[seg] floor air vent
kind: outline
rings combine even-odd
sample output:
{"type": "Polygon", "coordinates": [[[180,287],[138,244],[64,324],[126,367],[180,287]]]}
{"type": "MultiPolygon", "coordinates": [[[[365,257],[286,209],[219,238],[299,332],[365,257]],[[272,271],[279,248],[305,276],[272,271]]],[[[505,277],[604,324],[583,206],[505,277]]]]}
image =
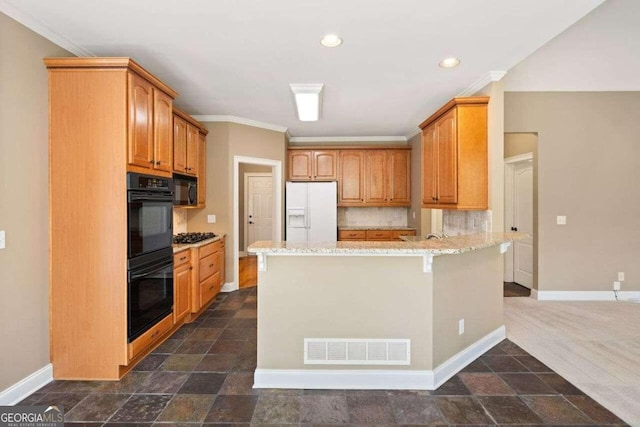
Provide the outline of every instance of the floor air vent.
{"type": "Polygon", "coordinates": [[[410,339],[336,339],[304,338],[304,364],[362,365],[410,365],[410,339]]]}

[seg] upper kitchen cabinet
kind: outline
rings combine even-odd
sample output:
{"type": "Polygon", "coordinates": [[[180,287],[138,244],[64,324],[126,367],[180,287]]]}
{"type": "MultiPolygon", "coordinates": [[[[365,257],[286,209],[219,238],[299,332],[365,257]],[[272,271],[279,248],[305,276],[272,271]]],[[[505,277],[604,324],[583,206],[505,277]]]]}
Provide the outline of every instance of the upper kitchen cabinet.
{"type": "Polygon", "coordinates": [[[366,153],[362,150],[340,150],[338,158],[338,206],[364,206],[365,200],[364,184],[365,162],[366,153]]]}
{"type": "Polygon", "coordinates": [[[487,113],[488,97],[463,97],[453,99],[420,125],[422,132],[422,208],[469,210],[488,210],[488,164],[487,141],[487,113]]]}
{"type": "Polygon", "coordinates": [[[410,206],[410,187],[410,150],[402,149],[395,149],[391,150],[366,150],[364,182],[365,192],[365,204],[369,206],[410,206]]]}
{"type": "Polygon", "coordinates": [[[200,156],[200,133],[203,126],[197,122],[187,114],[177,108],[173,108],[173,171],[177,173],[196,176],[199,176],[200,156]]]}
{"type": "Polygon", "coordinates": [[[333,181],[337,180],[337,160],[338,152],[334,150],[302,150],[290,148],[288,152],[288,181],[333,181]]]}
{"type": "Polygon", "coordinates": [[[198,197],[197,207],[201,208],[205,207],[206,203],[206,131],[201,129],[201,132],[199,133],[198,158],[198,190],[197,199],[198,197]]]}
{"type": "Polygon", "coordinates": [[[172,142],[172,107],[174,91],[171,96],[159,89],[145,78],[134,72],[129,71],[127,75],[129,124],[128,129],[128,170],[138,172],[167,176],[171,176],[173,151],[172,142]]]}

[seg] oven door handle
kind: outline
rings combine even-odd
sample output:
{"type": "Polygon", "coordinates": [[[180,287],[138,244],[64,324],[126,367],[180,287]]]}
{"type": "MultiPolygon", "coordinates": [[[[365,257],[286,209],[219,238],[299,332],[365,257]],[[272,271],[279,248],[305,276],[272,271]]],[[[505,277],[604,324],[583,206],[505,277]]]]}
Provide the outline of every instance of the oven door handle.
{"type": "Polygon", "coordinates": [[[130,270],[128,273],[128,281],[130,282],[133,280],[139,279],[146,276],[150,274],[173,266],[173,259],[158,266],[156,265],[140,270],[136,270],[136,274],[132,274],[130,270]]]}
{"type": "Polygon", "coordinates": [[[138,201],[160,201],[173,202],[173,197],[170,192],[169,194],[166,193],[162,194],[144,193],[143,194],[131,192],[129,194],[129,202],[138,201]]]}

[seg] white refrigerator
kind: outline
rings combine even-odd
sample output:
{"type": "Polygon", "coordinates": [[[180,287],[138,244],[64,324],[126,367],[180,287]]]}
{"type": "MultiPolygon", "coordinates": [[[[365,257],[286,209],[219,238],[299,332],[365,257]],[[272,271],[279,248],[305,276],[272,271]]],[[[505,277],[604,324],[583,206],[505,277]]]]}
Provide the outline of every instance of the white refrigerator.
{"type": "Polygon", "coordinates": [[[286,182],[286,241],[293,242],[332,242],[337,241],[337,182],[286,182]]]}

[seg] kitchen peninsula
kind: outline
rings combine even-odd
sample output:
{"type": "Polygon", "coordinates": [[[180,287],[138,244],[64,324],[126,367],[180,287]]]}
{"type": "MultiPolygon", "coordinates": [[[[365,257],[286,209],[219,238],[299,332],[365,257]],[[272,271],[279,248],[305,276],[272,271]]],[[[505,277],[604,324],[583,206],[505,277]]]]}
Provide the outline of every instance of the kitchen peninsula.
{"type": "Polygon", "coordinates": [[[247,249],[258,256],[258,350],[254,384],[255,388],[366,389],[435,389],[454,374],[505,337],[502,313],[502,256],[512,241],[524,237],[522,233],[484,233],[443,239],[405,242],[378,242],[374,241],[317,243],[257,242],[247,249]]]}

